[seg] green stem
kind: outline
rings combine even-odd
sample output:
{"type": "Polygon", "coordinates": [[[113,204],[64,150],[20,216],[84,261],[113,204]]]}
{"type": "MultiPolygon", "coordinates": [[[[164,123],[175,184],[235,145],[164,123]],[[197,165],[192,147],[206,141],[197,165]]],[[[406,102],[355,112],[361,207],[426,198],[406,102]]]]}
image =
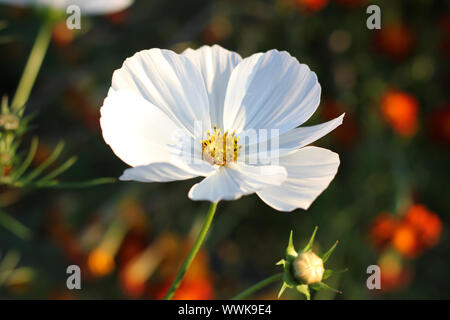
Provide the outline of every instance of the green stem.
{"type": "Polygon", "coordinates": [[[52,24],[49,22],[44,22],[39,31],[26,64],[14,97],[11,104],[12,110],[17,112],[20,117],[23,114],[24,108],[23,108],[28,99],[43,61],[47,51],[51,38],[52,24]]]}
{"type": "Polygon", "coordinates": [[[282,279],[284,274],[285,273],[281,272],[265,279],[259,282],[232,298],[232,300],[240,300],[245,298],[251,295],[257,291],[270,284],[277,281],[282,279]]]}
{"type": "Polygon", "coordinates": [[[204,240],[211,225],[217,207],[217,203],[212,203],[207,213],[205,221],[195,242],[193,246],[185,260],[175,279],[172,283],[169,289],[164,298],[164,300],[170,300],[174,295],[176,291],[180,285],[184,275],[187,270],[194,259],[202,244],[204,240]]]}

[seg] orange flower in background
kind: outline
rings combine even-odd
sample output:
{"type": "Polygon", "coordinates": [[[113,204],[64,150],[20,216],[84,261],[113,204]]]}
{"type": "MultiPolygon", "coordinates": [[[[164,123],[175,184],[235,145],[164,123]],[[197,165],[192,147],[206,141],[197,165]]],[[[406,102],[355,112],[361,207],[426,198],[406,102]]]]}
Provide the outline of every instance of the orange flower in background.
{"type": "Polygon", "coordinates": [[[377,263],[381,270],[381,290],[386,291],[390,291],[399,289],[406,286],[411,282],[412,278],[412,273],[410,269],[405,266],[400,256],[394,252],[390,251],[386,251],[380,258],[377,263]]]}
{"type": "Polygon", "coordinates": [[[387,248],[389,245],[402,255],[408,258],[414,258],[418,256],[428,249],[434,246],[438,243],[442,230],[442,223],[438,216],[429,210],[426,206],[419,204],[415,204],[408,208],[401,218],[396,218],[390,214],[384,212],[378,215],[371,227],[369,232],[371,241],[377,248],[382,249],[387,248]]]}
{"type": "Polygon", "coordinates": [[[63,21],[58,23],[53,27],[52,34],[52,39],[54,43],[58,46],[62,47],[66,46],[71,43],[75,36],[75,31],[67,28],[66,21],[63,21]]]}
{"type": "Polygon", "coordinates": [[[88,266],[91,273],[95,276],[104,276],[110,274],[114,269],[115,265],[114,261],[114,257],[107,251],[100,248],[97,248],[90,253],[88,257],[88,266]]]}
{"type": "Polygon", "coordinates": [[[377,248],[381,249],[385,247],[389,244],[391,240],[398,223],[394,216],[387,212],[383,212],[378,215],[373,223],[373,224],[369,231],[371,240],[377,248]]]}
{"type": "Polygon", "coordinates": [[[411,207],[407,212],[404,218],[405,222],[414,228],[417,235],[419,248],[418,249],[422,251],[426,249],[434,246],[438,243],[442,230],[442,223],[438,216],[434,213],[429,210],[424,205],[416,204],[411,207]]]}
{"type": "MultiPolygon", "coordinates": [[[[182,260],[186,255],[192,243],[172,233],[164,233],[158,236],[148,244],[147,240],[142,238],[142,234],[133,229],[133,231],[127,234],[117,255],[119,282],[123,291],[128,297],[135,298],[139,298],[162,299],[165,295],[171,284],[175,274],[180,266],[182,260]]],[[[209,266],[209,258],[206,251],[200,250],[184,277],[182,282],[173,299],[185,300],[193,300],[214,299],[214,291],[209,266]]]]}
{"type": "Polygon", "coordinates": [[[412,30],[408,26],[398,23],[399,24],[384,25],[380,30],[376,32],[374,39],[374,46],[376,50],[382,53],[395,60],[401,60],[407,56],[411,51],[414,44],[414,36],[412,30]]]}
{"type": "Polygon", "coordinates": [[[173,299],[180,300],[209,300],[214,299],[214,294],[213,289],[210,278],[204,277],[206,278],[201,278],[194,281],[189,281],[182,283],[179,288],[178,292],[176,292],[173,299]]]}
{"type": "Polygon", "coordinates": [[[328,3],[328,0],[294,0],[296,4],[302,6],[311,11],[319,11],[323,9],[328,3]]]}
{"type": "MultiPolygon", "coordinates": [[[[200,278],[189,279],[183,279],[178,289],[172,299],[173,300],[210,300],[214,299],[214,291],[209,277],[204,277],[200,278]]],[[[172,282],[173,281],[169,281],[162,287],[157,296],[157,299],[162,299],[169,288],[172,282]]]]}
{"type": "Polygon", "coordinates": [[[416,98],[408,93],[396,90],[389,90],[383,95],[381,103],[381,111],[382,115],[392,128],[401,135],[409,137],[413,136],[416,132],[418,128],[418,102],[416,98]]]}
{"type": "Polygon", "coordinates": [[[431,137],[438,142],[450,144],[450,103],[445,106],[439,108],[433,112],[430,118],[429,125],[429,132],[431,137]]]}
{"type": "Polygon", "coordinates": [[[90,253],[87,260],[88,268],[92,275],[99,277],[105,276],[111,273],[115,268],[115,258],[126,235],[130,227],[121,217],[119,214],[113,218],[115,219],[108,225],[100,242],[90,253]]]}
{"type": "Polygon", "coordinates": [[[413,258],[418,254],[417,250],[418,244],[418,238],[416,233],[415,228],[408,224],[401,223],[396,229],[393,235],[392,242],[393,247],[401,254],[407,257],[413,258]]]}

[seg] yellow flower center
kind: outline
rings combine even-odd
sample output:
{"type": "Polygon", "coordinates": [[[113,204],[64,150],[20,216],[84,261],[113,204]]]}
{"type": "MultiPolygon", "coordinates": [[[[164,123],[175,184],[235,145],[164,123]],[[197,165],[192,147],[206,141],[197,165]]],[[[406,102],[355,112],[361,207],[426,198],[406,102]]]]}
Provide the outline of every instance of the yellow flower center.
{"type": "Polygon", "coordinates": [[[242,146],[238,146],[239,137],[236,138],[235,131],[230,135],[227,130],[222,134],[215,124],[212,134],[209,130],[206,133],[206,139],[201,141],[202,147],[202,155],[203,159],[213,165],[223,166],[229,163],[236,162],[240,152],[242,146]]]}

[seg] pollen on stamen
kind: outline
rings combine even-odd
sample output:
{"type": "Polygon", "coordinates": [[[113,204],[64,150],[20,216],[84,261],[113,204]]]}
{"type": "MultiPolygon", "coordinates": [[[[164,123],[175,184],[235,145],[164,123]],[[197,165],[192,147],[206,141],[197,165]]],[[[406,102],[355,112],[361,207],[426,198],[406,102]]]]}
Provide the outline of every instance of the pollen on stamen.
{"type": "Polygon", "coordinates": [[[221,129],[217,129],[217,125],[214,125],[212,134],[209,130],[206,133],[206,139],[201,141],[202,149],[202,155],[204,160],[214,165],[225,166],[226,164],[236,162],[242,147],[238,145],[239,137],[236,137],[236,131],[233,131],[230,135],[227,129],[222,135],[221,129]]]}

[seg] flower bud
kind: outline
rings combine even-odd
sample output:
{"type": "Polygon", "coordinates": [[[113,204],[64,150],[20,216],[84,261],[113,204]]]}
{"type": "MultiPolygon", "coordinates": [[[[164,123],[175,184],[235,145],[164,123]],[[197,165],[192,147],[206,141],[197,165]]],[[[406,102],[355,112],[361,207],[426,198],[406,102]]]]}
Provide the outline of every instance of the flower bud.
{"type": "Polygon", "coordinates": [[[303,252],[294,260],[293,265],[294,274],[297,279],[303,281],[307,284],[317,283],[321,281],[324,273],[324,267],[323,260],[314,253],[312,252],[303,252]]]}

